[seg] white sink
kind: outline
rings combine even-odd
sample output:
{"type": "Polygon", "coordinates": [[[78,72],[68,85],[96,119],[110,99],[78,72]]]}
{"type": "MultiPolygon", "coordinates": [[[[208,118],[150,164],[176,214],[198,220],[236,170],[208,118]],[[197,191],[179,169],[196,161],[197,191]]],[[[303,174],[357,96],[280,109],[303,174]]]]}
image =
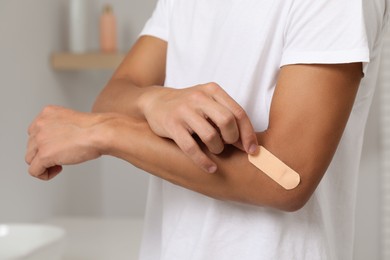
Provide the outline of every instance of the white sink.
{"type": "Polygon", "coordinates": [[[0,224],[0,260],[60,260],[63,252],[64,246],[65,230],[56,226],[33,224],[0,224]]]}

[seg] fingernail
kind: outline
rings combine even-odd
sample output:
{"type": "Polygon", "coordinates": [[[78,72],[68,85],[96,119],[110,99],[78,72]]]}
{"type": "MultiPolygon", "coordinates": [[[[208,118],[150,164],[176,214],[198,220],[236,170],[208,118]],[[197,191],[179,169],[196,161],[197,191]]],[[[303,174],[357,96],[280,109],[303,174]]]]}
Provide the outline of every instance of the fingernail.
{"type": "Polygon", "coordinates": [[[206,170],[210,173],[215,173],[217,169],[217,166],[213,165],[214,166],[211,166],[206,170]]]}
{"type": "Polygon", "coordinates": [[[252,144],[249,149],[249,153],[252,154],[256,153],[258,149],[258,146],[254,144],[252,144]]]}

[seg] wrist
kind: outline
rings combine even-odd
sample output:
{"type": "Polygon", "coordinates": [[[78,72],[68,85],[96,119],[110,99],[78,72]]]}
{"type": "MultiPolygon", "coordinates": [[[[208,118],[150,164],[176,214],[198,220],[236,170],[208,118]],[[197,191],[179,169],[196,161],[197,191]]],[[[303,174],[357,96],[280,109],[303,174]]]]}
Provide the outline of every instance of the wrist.
{"type": "MultiPolygon", "coordinates": [[[[128,144],[133,144],[137,141],[137,134],[141,133],[141,135],[145,135],[145,130],[150,128],[146,122],[135,117],[131,117],[118,113],[103,113],[96,115],[97,121],[93,127],[93,129],[90,133],[90,144],[98,151],[100,155],[108,155],[118,157],[123,151],[123,149],[128,149],[133,146],[128,144]]],[[[133,151],[127,150],[125,151],[130,153],[133,151]]]]}
{"type": "Polygon", "coordinates": [[[112,148],[114,138],[116,134],[115,124],[114,122],[119,115],[115,113],[101,113],[94,115],[96,116],[96,120],[91,129],[88,136],[91,146],[101,155],[109,155],[110,151],[112,148]]]}
{"type": "Polygon", "coordinates": [[[144,120],[145,118],[146,120],[146,115],[150,108],[158,97],[159,97],[160,93],[165,90],[165,87],[159,86],[152,86],[148,87],[144,87],[143,90],[138,99],[137,102],[138,112],[139,110],[142,115],[144,120]]]}

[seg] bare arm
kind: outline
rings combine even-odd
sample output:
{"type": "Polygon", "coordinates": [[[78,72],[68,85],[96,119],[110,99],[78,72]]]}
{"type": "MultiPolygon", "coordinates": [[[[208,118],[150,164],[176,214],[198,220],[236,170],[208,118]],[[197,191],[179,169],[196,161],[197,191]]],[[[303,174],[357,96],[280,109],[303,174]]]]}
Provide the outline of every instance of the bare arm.
{"type": "Polygon", "coordinates": [[[329,65],[290,65],[282,68],[272,103],[269,128],[264,133],[258,133],[258,141],[275,155],[300,174],[302,183],[294,190],[286,191],[248,162],[246,154],[233,147],[229,147],[219,156],[208,153],[218,166],[218,171],[214,174],[206,174],[193,164],[172,141],[155,135],[144,120],[117,114],[73,114],[76,112],[56,108],[47,110],[30,126],[30,144],[26,159],[30,166],[30,174],[42,178],[50,178],[59,172],[52,166],[73,163],[74,158],[67,158],[67,154],[72,154],[61,149],[61,142],[79,144],[77,151],[83,154],[87,148],[99,153],[88,152],[92,158],[82,158],[86,160],[95,158],[101,154],[109,154],[125,160],[155,175],[187,188],[218,199],[237,201],[289,211],[297,210],[304,205],[314,191],[326,170],[337,147],[350,113],[361,77],[361,63],[329,65]],[[54,140],[52,145],[45,141],[52,131],[49,126],[54,127],[60,121],[66,125],[73,124],[77,125],[78,132],[71,135],[66,135],[66,140],[58,141],[64,134],[58,134],[58,138],[48,138],[54,140]],[[59,114],[65,118],[57,119],[59,114]]]}
{"type": "MultiPolygon", "coordinates": [[[[331,161],[343,132],[351,110],[361,77],[361,63],[337,65],[293,65],[282,68],[272,103],[269,128],[264,133],[258,133],[259,142],[279,158],[299,173],[301,177],[301,183],[296,189],[289,191],[285,190],[248,162],[247,155],[232,147],[219,156],[210,155],[217,164],[219,169],[216,174],[202,174],[192,163],[187,160],[176,146],[166,140],[157,138],[148,131],[148,126],[142,123],[136,124],[136,132],[149,133],[146,138],[134,140],[134,136],[127,135],[128,142],[115,137],[109,138],[110,142],[108,153],[131,162],[139,167],[176,184],[216,198],[243,202],[263,206],[273,207],[284,210],[296,210],[303,206],[309,198],[317,186],[331,161]],[[130,144],[138,148],[132,152],[130,144]]],[[[125,122],[116,124],[114,133],[116,134],[125,122]]],[[[121,136],[127,136],[124,132],[121,136]]]]}

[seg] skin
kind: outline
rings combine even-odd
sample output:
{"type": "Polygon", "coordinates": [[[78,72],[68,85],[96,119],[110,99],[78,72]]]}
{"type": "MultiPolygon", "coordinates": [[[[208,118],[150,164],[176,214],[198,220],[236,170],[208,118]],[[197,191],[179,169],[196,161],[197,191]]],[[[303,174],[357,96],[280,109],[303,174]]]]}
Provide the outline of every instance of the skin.
{"type": "Polygon", "coordinates": [[[362,75],[362,63],[323,65],[289,65],[281,68],[271,106],[269,128],[263,132],[255,133],[243,109],[215,83],[189,87],[183,90],[158,87],[164,83],[165,75],[166,43],[153,37],[142,37],[134,46],[98,98],[91,113],[82,113],[59,107],[46,107],[30,126],[26,161],[31,175],[44,180],[52,179],[62,170],[61,165],[75,164],[94,159],[102,155],[115,156],[168,181],[214,198],[245,203],[288,211],[294,211],[303,207],[314,191],[330,164],[349,117],[362,75]],[[251,146],[259,143],[301,175],[301,182],[297,188],[287,191],[265,175],[248,161],[247,154],[251,146]],[[191,137],[194,131],[199,137],[191,137]]]}
{"type": "Polygon", "coordinates": [[[257,138],[250,120],[240,105],[233,99],[216,83],[211,83],[195,86],[190,86],[186,89],[179,90],[166,87],[162,88],[165,80],[165,70],[167,42],[151,37],[141,37],[129,53],[110,81],[97,99],[93,109],[94,112],[117,112],[126,114],[132,117],[143,119],[147,121],[154,133],[161,137],[172,139],[192,161],[208,173],[217,171],[217,165],[202,151],[191,135],[195,132],[211,152],[217,154],[222,152],[225,144],[232,144],[248,153],[254,154],[257,150],[257,138]]]}

